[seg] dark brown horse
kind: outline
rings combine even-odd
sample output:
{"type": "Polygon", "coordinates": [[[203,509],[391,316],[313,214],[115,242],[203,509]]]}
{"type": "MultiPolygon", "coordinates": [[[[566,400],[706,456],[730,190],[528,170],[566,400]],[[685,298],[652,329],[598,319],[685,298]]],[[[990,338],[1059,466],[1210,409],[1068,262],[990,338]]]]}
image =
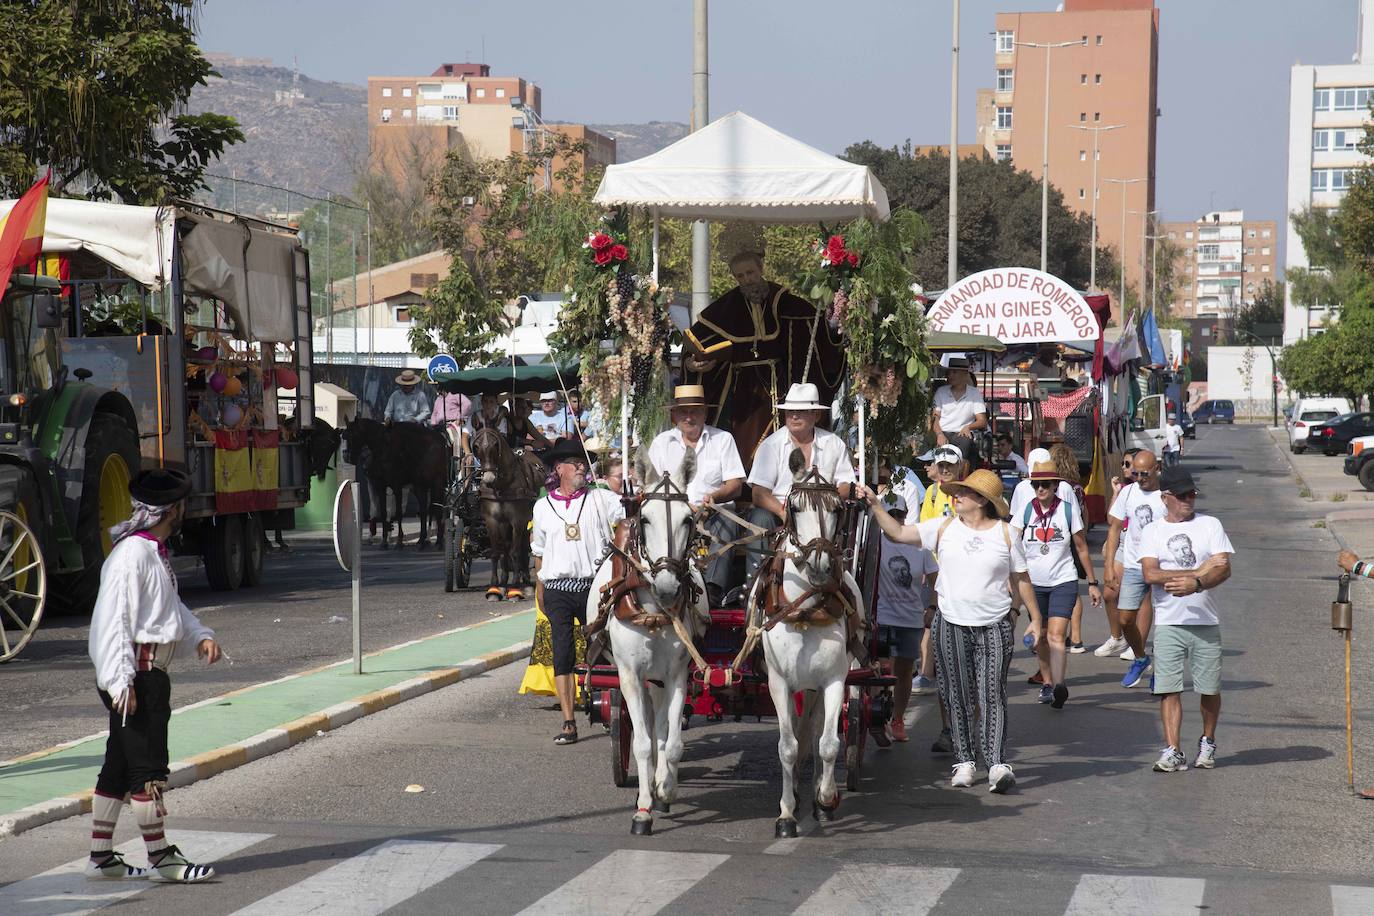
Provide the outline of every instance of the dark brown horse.
{"type": "Polygon", "coordinates": [[[486,596],[488,600],[517,600],[530,597],[532,590],[529,568],[530,544],[529,530],[534,504],[546,473],[544,466],[531,452],[515,452],[497,430],[488,427],[478,430],[473,439],[472,448],[482,468],[481,511],[491,546],[492,577],[486,596]]]}
{"type": "MultiPolygon", "coordinates": [[[[383,525],[382,549],[388,549],[391,518],[397,523],[397,548],[404,546],[401,519],[404,513],[404,488],[410,486],[418,503],[420,530],[418,549],[426,550],[429,542],[429,523],[432,515],[436,520],[446,496],[449,458],[451,447],[441,433],[412,423],[400,423],[388,427],[372,419],[360,418],[347,423],[343,436],[346,450],[345,461],[356,465],[365,458],[367,480],[379,498],[383,525]],[[387,497],[394,496],[394,504],[387,497]]],[[[436,543],[442,543],[442,528],[436,524],[436,543]]]]}

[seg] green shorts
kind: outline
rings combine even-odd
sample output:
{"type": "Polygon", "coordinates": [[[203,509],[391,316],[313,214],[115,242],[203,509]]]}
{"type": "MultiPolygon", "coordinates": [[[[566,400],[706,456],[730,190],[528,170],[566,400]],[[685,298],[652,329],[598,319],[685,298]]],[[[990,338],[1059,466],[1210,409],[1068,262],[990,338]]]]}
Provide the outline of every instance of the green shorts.
{"type": "Polygon", "coordinates": [[[1203,695],[1217,695],[1221,689],[1222,650],[1219,625],[1181,625],[1155,624],[1153,642],[1154,694],[1178,693],[1184,691],[1184,666],[1186,658],[1189,666],[1194,692],[1203,695]]]}

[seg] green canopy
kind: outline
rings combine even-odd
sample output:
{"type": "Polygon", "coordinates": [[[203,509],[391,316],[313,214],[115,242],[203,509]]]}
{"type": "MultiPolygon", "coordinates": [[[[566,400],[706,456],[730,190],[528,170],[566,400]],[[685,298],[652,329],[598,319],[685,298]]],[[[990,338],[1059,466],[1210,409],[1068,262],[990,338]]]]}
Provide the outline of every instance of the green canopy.
{"type": "Polygon", "coordinates": [[[458,393],[471,396],[487,393],[496,394],[509,394],[535,391],[540,392],[561,389],[564,384],[570,388],[579,384],[578,368],[575,364],[558,367],[551,363],[536,365],[502,365],[486,368],[462,370],[456,373],[441,375],[435,380],[437,388],[446,393],[458,393]]]}
{"type": "Polygon", "coordinates": [[[938,331],[931,331],[927,337],[927,348],[932,351],[975,351],[997,353],[1005,352],[1007,346],[995,337],[969,333],[938,331]]]}

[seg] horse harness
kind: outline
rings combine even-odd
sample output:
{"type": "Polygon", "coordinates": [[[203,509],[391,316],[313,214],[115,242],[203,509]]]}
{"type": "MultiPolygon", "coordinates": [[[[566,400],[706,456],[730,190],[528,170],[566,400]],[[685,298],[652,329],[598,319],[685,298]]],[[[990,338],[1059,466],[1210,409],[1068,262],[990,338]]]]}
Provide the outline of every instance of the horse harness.
{"type": "MultiPolygon", "coordinates": [[[[537,497],[539,472],[533,466],[539,459],[528,453],[523,448],[513,449],[499,430],[491,426],[483,426],[474,436],[471,447],[474,454],[478,454],[478,440],[485,436],[503,444],[513,459],[507,466],[498,461],[492,463],[496,466],[485,469],[492,471],[496,478],[492,486],[480,485],[479,498],[490,500],[532,500],[537,497]],[[509,472],[510,489],[498,489],[502,472],[509,472]]],[[[501,447],[497,445],[498,453],[501,447]]]]}

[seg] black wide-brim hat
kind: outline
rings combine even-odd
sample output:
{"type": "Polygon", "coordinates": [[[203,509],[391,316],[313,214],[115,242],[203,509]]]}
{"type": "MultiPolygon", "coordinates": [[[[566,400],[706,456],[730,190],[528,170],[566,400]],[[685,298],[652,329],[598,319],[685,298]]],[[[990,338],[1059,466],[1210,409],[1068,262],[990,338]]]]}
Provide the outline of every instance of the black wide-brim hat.
{"type": "Polygon", "coordinates": [[[145,504],[155,506],[168,506],[183,500],[190,494],[192,486],[190,477],[184,472],[171,469],[153,469],[139,473],[129,484],[130,495],[136,500],[145,504]]]}
{"type": "Polygon", "coordinates": [[[579,442],[569,439],[560,439],[552,448],[543,453],[542,457],[545,463],[551,468],[561,461],[575,460],[590,464],[590,460],[584,448],[579,442]]]}

